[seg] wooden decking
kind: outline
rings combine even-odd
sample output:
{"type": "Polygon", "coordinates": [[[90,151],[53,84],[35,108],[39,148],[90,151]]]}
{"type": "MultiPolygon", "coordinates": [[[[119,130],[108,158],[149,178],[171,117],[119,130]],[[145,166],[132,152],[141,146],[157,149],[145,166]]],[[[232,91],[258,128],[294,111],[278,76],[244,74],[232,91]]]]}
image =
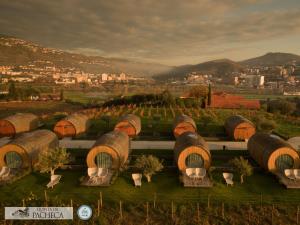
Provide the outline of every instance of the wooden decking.
{"type": "Polygon", "coordinates": [[[0,177],[0,186],[10,182],[11,180],[17,176],[20,176],[19,172],[20,174],[21,170],[19,169],[10,169],[10,172],[8,176],[4,177],[0,177]]]}
{"type": "Polygon", "coordinates": [[[184,187],[200,187],[209,188],[213,186],[213,184],[207,175],[202,179],[194,178],[192,178],[188,177],[184,172],[182,175],[182,179],[184,187]]]}
{"type": "Polygon", "coordinates": [[[83,182],[82,180],[81,185],[86,186],[110,186],[112,177],[114,175],[114,171],[110,170],[109,171],[106,177],[103,179],[99,177],[97,177],[89,178],[88,176],[84,177],[83,182]]]}
{"type": "Polygon", "coordinates": [[[284,174],[280,173],[277,173],[275,174],[277,178],[278,178],[280,183],[281,183],[288,189],[300,189],[300,180],[292,180],[286,177],[284,174]]]}

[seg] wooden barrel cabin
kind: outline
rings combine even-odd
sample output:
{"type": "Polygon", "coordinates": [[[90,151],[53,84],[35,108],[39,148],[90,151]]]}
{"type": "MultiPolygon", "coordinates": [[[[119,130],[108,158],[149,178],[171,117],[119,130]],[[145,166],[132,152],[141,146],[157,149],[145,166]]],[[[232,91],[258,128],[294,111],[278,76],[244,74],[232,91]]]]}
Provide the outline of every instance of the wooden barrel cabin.
{"type": "Polygon", "coordinates": [[[206,170],[210,167],[211,163],[211,156],[210,151],[208,145],[202,137],[196,133],[189,131],[184,133],[179,136],[178,137],[175,143],[174,150],[174,158],[180,171],[184,172],[186,168],[205,168],[206,170]]]}
{"type": "Polygon", "coordinates": [[[293,148],[290,144],[279,137],[275,135],[271,134],[261,133],[257,133],[252,136],[248,142],[248,149],[250,154],[255,161],[263,168],[269,171],[274,173],[279,172],[284,172],[285,169],[299,168],[300,162],[299,152],[293,148]]]}
{"type": "Polygon", "coordinates": [[[234,140],[245,140],[250,138],[256,131],[255,125],[249,120],[239,115],[235,115],[228,118],[227,119],[225,123],[225,127],[227,135],[234,140]]]}
{"type": "Polygon", "coordinates": [[[129,136],[125,132],[119,131],[112,131],[105,134],[98,139],[90,150],[87,156],[86,160],[88,168],[92,168],[96,167],[101,168],[115,169],[116,170],[123,166],[127,160],[130,152],[129,145],[129,136]]]}
{"type": "Polygon", "coordinates": [[[14,136],[19,133],[31,131],[39,127],[39,118],[35,115],[31,113],[17,113],[17,114],[1,119],[0,120],[0,137],[10,137],[14,136]]]}
{"type": "Polygon", "coordinates": [[[57,135],[59,138],[68,137],[74,137],[87,131],[90,125],[90,121],[88,116],[84,114],[80,113],[76,113],[68,116],[56,123],[55,128],[54,126],[54,131],[57,135]]]}
{"type": "Polygon", "coordinates": [[[58,145],[58,140],[56,135],[52,131],[46,130],[37,130],[30,132],[24,133],[19,136],[4,146],[0,147],[0,167],[6,166],[10,168],[18,169],[23,168],[27,168],[33,166],[37,162],[39,153],[50,148],[56,148],[58,145]]]}
{"type": "Polygon", "coordinates": [[[188,131],[195,132],[197,131],[197,127],[196,124],[192,118],[186,115],[182,114],[180,115],[179,115],[175,118],[173,126],[173,133],[176,138],[183,133],[188,131]]]}
{"type": "Polygon", "coordinates": [[[141,118],[133,114],[126,114],[122,116],[121,116],[118,122],[115,126],[114,130],[126,132],[130,138],[138,135],[140,133],[141,129],[141,118]]]}

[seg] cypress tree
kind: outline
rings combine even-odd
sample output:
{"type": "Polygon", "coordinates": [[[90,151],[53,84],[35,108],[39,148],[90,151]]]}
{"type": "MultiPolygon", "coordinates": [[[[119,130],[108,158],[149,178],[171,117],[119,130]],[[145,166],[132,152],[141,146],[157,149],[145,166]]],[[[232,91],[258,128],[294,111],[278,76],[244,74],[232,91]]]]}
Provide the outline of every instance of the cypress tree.
{"type": "Polygon", "coordinates": [[[211,85],[209,82],[208,93],[208,99],[207,103],[210,107],[211,103],[212,93],[211,89],[211,85]]]}
{"type": "Polygon", "coordinates": [[[64,99],[64,92],[62,88],[60,91],[60,100],[63,101],[64,99]]]}
{"type": "Polygon", "coordinates": [[[17,99],[18,95],[14,82],[11,82],[9,86],[9,97],[14,98],[12,99],[17,99]]]}

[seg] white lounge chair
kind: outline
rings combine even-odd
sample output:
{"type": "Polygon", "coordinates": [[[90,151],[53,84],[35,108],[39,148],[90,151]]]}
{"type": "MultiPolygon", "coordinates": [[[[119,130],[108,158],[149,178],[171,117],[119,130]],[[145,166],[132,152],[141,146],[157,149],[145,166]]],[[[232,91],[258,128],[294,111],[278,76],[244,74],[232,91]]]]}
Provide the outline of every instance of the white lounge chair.
{"type": "Polygon", "coordinates": [[[89,177],[91,178],[96,177],[98,172],[98,168],[96,167],[92,167],[94,168],[88,168],[88,171],[87,172],[89,177]]]}
{"type": "Polygon", "coordinates": [[[132,178],[134,181],[135,187],[139,186],[140,188],[142,184],[141,180],[142,178],[142,174],[137,173],[133,173],[135,174],[132,174],[132,178]]]}
{"type": "Polygon", "coordinates": [[[195,171],[196,173],[195,168],[186,168],[186,175],[190,178],[195,178],[195,171]]]}
{"type": "Polygon", "coordinates": [[[3,166],[5,167],[2,167],[0,173],[0,177],[4,174],[7,167],[3,166]]]}
{"type": "Polygon", "coordinates": [[[200,178],[200,168],[193,168],[194,172],[194,178],[200,178]]]}
{"type": "Polygon", "coordinates": [[[285,176],[291,180],[295,180],[296,178],[294,174],[294,170],[292,169],[285,169],[284,172],[285,176]]]}
{"type": "Polygon", "coordinates": [[[294,173],[294,177],[295,175],[296,180],[300,180],[300,169],[294,169],[293,171],[294,173]]]}
{"type": "Polygon", "coordinates": [[[59,183],[60,179],[61,179],[61,175],[51,175],[51,179],[49,183],[47,184],[47,188],[51,188],[49,187],[54,188],[52,187],[59,183]]]}
{"type": "Polygon", "coordinates": [[[96,167],[92,167],[94,168],[88,168],[88,171],[87,171],[89,178],[89,182],[93,183],[96,182],[97,175],[98,173],[98,168],[96,167]]]}
{"type": "Polygon", "coordinates": [[[204,168],[195,168],[195,178],[198,178],[202,180],[206,175],[206,169],[204,168]]]}
{"type": "Polygon", "coordinates": [[[233,181],[233,174],[231,173],[223,173],[223,178],[225,179],[227,186],[229,185],[233,186],[234,182],[233,181]]]}
{"type": "Polygon", "coordinates": [[[10,173],[10,168],[5,166],[3,167],[2,168],[0,172],[0,178],[4,178],[8,176],[10,173]]]}
{"type": "Polygon", "coordinates": [[[106,168],[98,168],[98,172],[97,175],[101,180],[105,178],[108,174],[108,169],[106,168]]]}

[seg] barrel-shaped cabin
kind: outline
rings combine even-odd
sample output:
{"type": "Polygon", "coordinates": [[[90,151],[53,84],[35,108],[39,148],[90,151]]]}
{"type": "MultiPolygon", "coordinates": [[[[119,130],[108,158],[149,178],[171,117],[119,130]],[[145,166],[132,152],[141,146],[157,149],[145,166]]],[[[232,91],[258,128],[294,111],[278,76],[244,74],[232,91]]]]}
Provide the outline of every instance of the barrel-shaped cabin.
{"type": "Polygon", "coordinates": [[[37,130],[30,132],[24,133],[19,136],[10,142],[0,148],[0,167],[6,166],[13,169],[18,169],[27,168],[33,166],[38,160],[38,155],[43,151],[50,149],[55,149],[58,145],[58,140],[56,135],[52,131],[46,130],[37,130]]]}
{"type": "Polygon", "coordinates": [[[228,117],[225,123],[225,127],[227,135],[234,140],[245,140],[250,138],[256,131],[255,125],[249,120],[240,115],[236,115],[228,117]]]}
{"type": "Polygon", "coordinates": [[[210,168],[211,162],[211,156],[208,144],[205,141],[201,136],[194,132],[189,131],[180,135],[176,140],[174,148],[174,158],[179,170],[183,172],[188,168],[205,168],[206,170],[210,168]]]}
{"type": "Polygon", "coordinates": [[[94,167],[103,168],[117,170],[122,167],[127,160],[130,152],[129,143],[129,136],[125,132],[119,131],[112,131],[103,135],[98,139],[90,150],[87,156],[86,160],[88,168],[96,168],[94,167]]]}
{"type": "Polygon", "coordinates": [[[248,150],[253,159],[263,168],[273,173],[282,172],[286,169],[299,168],[300,162],[299,152],[293,148],[290,144],[279,137],[275,135],[271,134],[261,133],[256,133],[249,139],[248,144],[248,150]]]}
{"type": "Polygon", "coordinates": [[[54,131],[57,135],[59,138],[68,137],[74,137],[83,133],[87,131],[90,126],[90,120],[88,116],[84,114],[80,113],[76,113],[68,116],[56,123],[55,128],[54,126],[54,131]]]}
{"type": "Polygon", "coordinates": [[[183,133],[188,131],[195,132],[197,131],[197,127],[196,124],[192,118],[184,114],[183,114],[176,116],[176,117],[173,124],[173,133],[176,138],[182,134],[183,133]]]}
{"type": "Polygon", "coordinates": [[[126,114],[122,116],[121,116],[119,120],[115,126],[114,130],[118,131],[122,131],[127,133],[129,137],[133,137],[138,135],[140,133],[141,129],[141,118],[133,114],[126,114]]]}
{"type": "Polygon", "coordinates": [[[7,118],[0,119],[0,137],[12,137],[19,133],[31,131],[39,127],[39,118],[35,115],[31,113],[17,113],[17,114],[6,117],[7,118]]]}

